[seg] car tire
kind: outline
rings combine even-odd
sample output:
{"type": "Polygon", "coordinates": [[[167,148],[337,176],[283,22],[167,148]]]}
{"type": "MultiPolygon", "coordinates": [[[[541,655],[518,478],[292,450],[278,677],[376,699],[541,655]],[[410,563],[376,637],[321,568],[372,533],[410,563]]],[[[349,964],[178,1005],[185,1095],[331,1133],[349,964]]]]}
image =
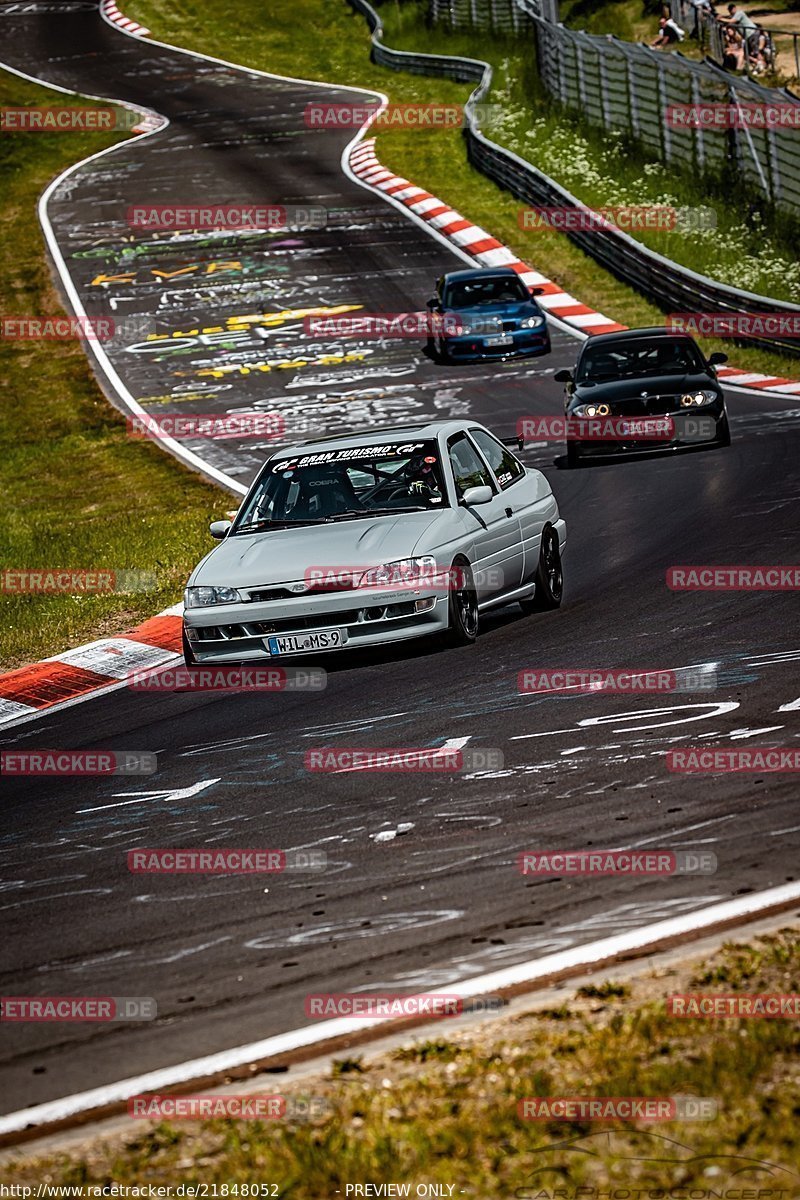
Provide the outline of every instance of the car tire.
{"type": "Polygon", "coordinates": [[[520,601],[520,607],[525,615],[559,608],[562,602],[563,590],[563,569],[557,532],[551,525],[544,529],[541,540],[539,559],[535,576],[535,593],[533,599],[520,601]]]}
{"type": "Polygon", "coordinates": [[[477,639],[479,620],[477,596],[472,569],[469,563],[464,559],[454,560],[449,573],[448,620],[446,644],[452,647],[473,644],[477,639]]]}
{"type": "Polygon", "coordinates": [[[197,661],[192,651],[191,646],[186,636],[185,631],[182,631],[182,646],[184,662],[186,667],[194,667],[198,665],[197,661]]]}
{"type": "Polygon", "coordinates": [[[716,445],[719,447],[729,447],[731,444],[731,436],[727,412],[723,411],[722,417],[718,424],[717,431],[716,445]]]}
{"type": "Polygon", "coordinates": [[[569,440],[566,447],[567,449],[567,461],[569,469],[575,469],[581,467],[581,459],[577,444],[569,440]]]}

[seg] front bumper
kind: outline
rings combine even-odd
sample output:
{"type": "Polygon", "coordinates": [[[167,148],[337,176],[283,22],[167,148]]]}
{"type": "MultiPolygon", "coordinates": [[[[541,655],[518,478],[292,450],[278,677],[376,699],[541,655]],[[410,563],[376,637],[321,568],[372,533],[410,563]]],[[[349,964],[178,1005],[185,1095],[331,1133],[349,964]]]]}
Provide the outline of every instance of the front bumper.
{"type": "Polygon", "coordinates": [[[625,415],[628,420],[655,420],[667,416],[673,420],[675,428],[673,437],[669,439],[638,439],[634,438],[616,441],[579,441],[571,438],[569,443],[581,457],[607,458],[628,454],[661,454],[673,450],[713,446],[720,436],[726,412],[724,406],[715,404],[703,409],[699,408],[694,412],[687,410],[662,414],[625,415]]]}
{"type": "Polygon", "coordinates": [[[520,330],[511,332],[505,335],[513,338],[512,344],[493,346],[486,345],[487,337],[475,335],[450,336],[444,339],[444,348],[447,355],[451,360],[472,361],[510,357],[531,356],[549,353],[551,348],[549,333],[545,325],[541,330],[520,330]]]}
{"type": "Polygon", "coordinates": [[[284,662],[295,655],[272,655],[268,647],[268,637],[334,629],[346,630],[347,640],[342,646],[308,653],[333,653],[403,641],[445,631],[448,626],[448,594],[431,586],[408,588],[391,590],[360,589],[275,601],[241,603],[184,610],[184,632],[197,663],[284,662]]]}

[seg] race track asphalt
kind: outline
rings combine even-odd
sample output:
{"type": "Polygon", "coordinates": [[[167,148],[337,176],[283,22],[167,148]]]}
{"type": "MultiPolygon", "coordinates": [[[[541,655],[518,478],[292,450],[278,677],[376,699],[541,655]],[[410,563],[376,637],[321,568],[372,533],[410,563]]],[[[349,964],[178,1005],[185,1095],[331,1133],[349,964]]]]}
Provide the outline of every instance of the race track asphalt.
{"type": "MultiPolygon", "coordinates": [[[[159,771],[150,777],[3,781],[1,994],[154,996],[159,1019],[130,1025],[0,1024],[4,1112],[304,1025],[307,992],[430,988],[796,878],[800,842],[796,775],[683,776],[666,771],[663,751],[674,746],[797,746],[800,692],[796,593],[672,593],[664,581],[669,565],[797,562],[798,402],[730,389],[732,448],[567,471],[557,445],[538,445],[524,454],[549,477],[568,525],[565,602],[560,612],[527,618],[514,606],[487,618],[476,647],[447,651],[426,645],[321,663],[329,672],[326,691],[265,696],[153,695],[124,689],[3,732],[3,748],[101,747],[157,751],[159,771]],[[625,847],[713,850],[717,874],[661,878],[525,879],[515,867],[521,849],[625,847]],[[325,873],[261,877],[135,876],[126,867],[129,848],[173,846],[320,848],[329,856],[325,873]],[[308,774],[302,756],[313,745],[430,747],[451,739],[503,751],[504,768],[468,774],[308,774]],[[707,690],[626,698],[607,694],[518,695],[516,674],[525,667],[684,667],[706,663],[707,690]]],[[[3,63],[49,82],[146,105],[169,117],[170,126],[83,167],[53,199],[49,215],[89,313],[136,315],[170,336],[273,312],[353,303],[369,312],[420,309],[437,274],[460,261],[410,220],[344,176],[339,161],[349,135],[308,130],[302,120],[308,101],[352,99],[352,93],[256,76],[126,37],[103,22],[93,7],[10,17],[0,4],[3,63]],[[129,206],[203,199],[326,207],[325,229],[217,240],[162,237],[126,225],[129,206]]],[[[225,346],[188,345],[159,355],[116,344],[110,358],[131,393],[153,413],[280,410],[289,430],[373,427],[401,418],[469,415],[506,434],[521,416],[561,411],[554,371],[574,362],[577,342],[554,325],[552,355],[532,363],[450,368],[430,362],[419,343],[316,345],[292,316],[225,346]]],[[[270,449],[254,441],[197,445],[216,466],[246,483],[270,449]]]]}

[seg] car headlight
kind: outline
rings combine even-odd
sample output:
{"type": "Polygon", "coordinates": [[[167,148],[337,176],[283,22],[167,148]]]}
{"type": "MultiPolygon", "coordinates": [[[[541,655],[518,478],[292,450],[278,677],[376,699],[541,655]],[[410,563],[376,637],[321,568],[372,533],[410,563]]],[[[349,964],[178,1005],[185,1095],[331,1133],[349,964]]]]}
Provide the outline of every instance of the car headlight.
{"type": "Polygon", "coordinates": [[[185,608],[203,607],[220,604],[237,603],[241,601],[241,597],[237,589],[226,587],[195,586],[186,588],[184,594],[185,608]]]}
{"type": "Polygon", "coordinates": [[[358,582],[357,587],[390,587],[406,585],[415,586],[427,581],[432,581],[437,574],[436,560],[430,555],[393,561],[371,569],[363,574],[358,582]]]}
{"type": "Polygon", "coordinates": [[[711,402],[717,398],[717,392],[710,390],[699,390],[694,393],[688,393],[681,396],[681,405],[685,407],[704,405],[711,402]]]}
{"type": "Polygon", "coordinates": [[[545,324],[545,317],[541,315],[521,319],[520,328],[538,328],[545,324]]]}
{"type": "Polygon", "coordinates": [[[607,417],[610,413],[610,408],[608,404],[602,403],[597,404],[588,403],[577,406],[570,415],[581,418],[607,417]]]}

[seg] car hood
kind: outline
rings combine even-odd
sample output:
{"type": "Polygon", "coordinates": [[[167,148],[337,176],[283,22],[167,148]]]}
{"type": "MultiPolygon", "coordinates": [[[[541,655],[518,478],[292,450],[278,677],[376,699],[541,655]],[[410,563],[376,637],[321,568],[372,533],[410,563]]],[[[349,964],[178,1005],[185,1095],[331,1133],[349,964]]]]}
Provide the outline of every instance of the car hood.
{"type": "Polygon", "coordinates": [[[229,536],[196,567],[189,581],[189,585],[245,587],[302,580],[309,569],[316,567],[341,571],[351,566],[368,568],[411,556],[422,537],[431,532],[437,523],[445,521],[451,509],[340,521],[310,526],[229,536]]]}
{"type": "Polygon", "coordinates": [[[601,383],[583,382],[577,385],[571,400],[572,404],[581,402],[604,403],[643,398],[643,393],[647,393],[647,397],[670,395],[676,395],[701,388],[719,390],[719,385],[714,378],[703,372],[695,372],[683,374],[650,375],[637,378],[616,380],[601,383]]]}
{"type": "Polygon", "coordinates": [[[447,313],[465,320],[473,320],[489,318],[495,318],[499,320],[518,319],[533,316],[543,315],[539,307],[532,298],[527,300],[454,309],[446,308],[447,313]]]}

